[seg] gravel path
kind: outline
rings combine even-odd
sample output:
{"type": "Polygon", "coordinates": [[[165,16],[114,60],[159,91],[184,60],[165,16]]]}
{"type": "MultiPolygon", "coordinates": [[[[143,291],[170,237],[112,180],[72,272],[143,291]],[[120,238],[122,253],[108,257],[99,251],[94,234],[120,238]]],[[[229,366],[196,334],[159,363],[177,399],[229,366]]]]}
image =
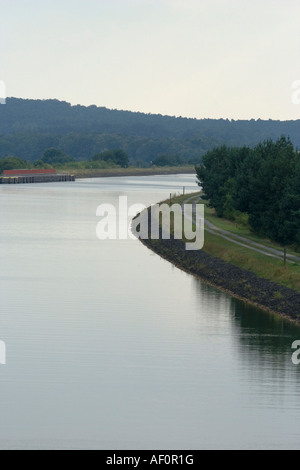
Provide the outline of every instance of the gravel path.
{"type": "MultiPolygon", "coordinates": [[[[265,255],[279,259],[283,260],[283,251],[255,242],[247,238],[223,229],[219,228],[211,222],[207,220],[204,221],[205,225],[206,231],[214,235],[218,236],[231,242],[238,245],[265,255]]],[[[181,207],[191,202],[195,205],[201,201],[201,197],[197,196],[196,200],[194,195],[185,200],[181,207]]],[[[291,254],[287,254],[287,262],[293,263],[300,262],[300,256],[296,256],[291,254]]],[[[195,218],[192,222],[196,223],[195,218]]],[[[189,220],[192,219],[188,216],[189,220]]]]}

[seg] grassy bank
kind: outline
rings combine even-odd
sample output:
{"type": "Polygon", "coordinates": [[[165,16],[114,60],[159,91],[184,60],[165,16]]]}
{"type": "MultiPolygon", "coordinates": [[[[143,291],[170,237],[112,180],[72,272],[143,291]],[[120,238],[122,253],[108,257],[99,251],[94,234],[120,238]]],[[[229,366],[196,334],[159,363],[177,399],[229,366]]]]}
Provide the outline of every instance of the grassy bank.
{"type": "Polygon", "coordinates": [[[157,175],[180,174],[195,174],[195,168],[191,165],[186,166],[172,167],[161,167],[141,168],[131,167],[127,168],[95,169],[85,169],[71,168],[59,170],[60,173],[66,173],[74,175],[77,179],[84,178],[114,177],[127,176],[138,176],[157,175]]]}
{"type": "MultiPolygon", "coordinates": [[[[284,267],[283,261],[236,244],[218,236],[210,233],[206,229],[205,234],[205,242],[203,250],[207,253],[212,255],[226,262],[252,272],[262,278],[267,279],[300,292],[300,264],[296,262],[294,263],[288,263],[284,267]]],[[[250,231],[249,227],[241,224],[236,223],[224,218],[219,218],[216,214],[213,208],[210,208],[207,201],[202,200],[201,203],[205,205],[205,219],[211,222],[219,228],[235,234],[240,235],[265,246],[279,250],[283,250],[280,245],[257,235],[250,231]]],[[[173,203],[183,203],[190,195],[173,198],[173,203]]],[[[300,255],[291,248],[287,250],[289,254],[293,254],[297,256],[300,255]]],[[[199,192],[195,198],[202,194],[199,192]]]]}
{"type": "Polygon", "coordinates": [[[286,267],[283,266],[283,261],[238,245],[214,235],[206,232],[205,235],[205,244],[204,248],[205,252],[217,257],[224,261],[254,273],[260,278],[267,279],[300,292],[300,266],[296,263],[288,263],[286,267]]]}

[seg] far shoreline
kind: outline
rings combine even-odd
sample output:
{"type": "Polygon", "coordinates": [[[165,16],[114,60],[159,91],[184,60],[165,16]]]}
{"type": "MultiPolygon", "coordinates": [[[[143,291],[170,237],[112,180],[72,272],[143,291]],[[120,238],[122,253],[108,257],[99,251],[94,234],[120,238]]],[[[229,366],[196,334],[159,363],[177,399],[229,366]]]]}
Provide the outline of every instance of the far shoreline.
{"type": "Polygon", "coordinates": [[[59,172],[64,173],[68,173],[74,175],[76,179],[102,178],[107,177],[114,177],[137,176],[156,176],[165,175],[188,174],[196,174],[195,166],[183,166],[181,167],[168,167],[146,168],[135,168],[133,167],[121,169],[121,168],[90,170],[73,170],[75,169],[62,170],[59,172]]]}

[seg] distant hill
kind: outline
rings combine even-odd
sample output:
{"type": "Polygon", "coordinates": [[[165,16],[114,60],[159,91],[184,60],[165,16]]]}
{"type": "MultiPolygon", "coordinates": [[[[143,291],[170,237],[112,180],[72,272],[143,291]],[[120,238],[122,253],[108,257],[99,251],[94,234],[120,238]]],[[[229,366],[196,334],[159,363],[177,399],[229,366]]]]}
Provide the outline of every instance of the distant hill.
{"type": "Polygon", "coordinates": [[[39,159],[47,148],[53,147],[58,148],[77,160],[84,160],[103,150],[121,148],[126,151],[134,162],[149,162],[159,155],[176,155],[187,161],[197,161],[209,149],[224,144],[231,146],[255,146],[258,142],[269,139],[275,140],[283,135],[289,136],[295,147],[300,146],[300,120],[292,121],[256,120],[200,119],[202,120],[139,113],[127,111],[111,110],[103,107],[89,106],[72,106],[68,103],[55,100],[28,100],[13,98],[8,98],[5,105],[0,105],[0,158],[12,155],[32,161],[39,159]]]}

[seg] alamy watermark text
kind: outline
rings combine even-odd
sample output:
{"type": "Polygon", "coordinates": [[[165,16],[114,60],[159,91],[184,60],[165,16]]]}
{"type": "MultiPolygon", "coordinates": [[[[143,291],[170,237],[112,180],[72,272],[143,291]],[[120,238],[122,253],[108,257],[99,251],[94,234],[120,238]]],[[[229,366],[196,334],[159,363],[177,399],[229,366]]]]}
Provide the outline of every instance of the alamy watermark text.
{"type": "Polygon", "coordinates": [[[99,240],[117,240],[136,239],[135,233],[140,238],[144,240],[150,239],[157,240],[161,238],[165,240],[170,240],[172,235],[175,239],[186,241],[185,245],[186,251],[202,249],[204,244],[204,204],[186,204],[182,206],[179,204],[155,204],[150,207],[148,211],[145,205],[141,204],[134,204],[128,207],[127,195],[119,198],[119,207],[117,208],[111,204],[102,204],[97,208],[96,215],[101,218],[97,225],[96,233],[99,240]],[[127,220],[136,217],[129,223],[127,220]]]}

